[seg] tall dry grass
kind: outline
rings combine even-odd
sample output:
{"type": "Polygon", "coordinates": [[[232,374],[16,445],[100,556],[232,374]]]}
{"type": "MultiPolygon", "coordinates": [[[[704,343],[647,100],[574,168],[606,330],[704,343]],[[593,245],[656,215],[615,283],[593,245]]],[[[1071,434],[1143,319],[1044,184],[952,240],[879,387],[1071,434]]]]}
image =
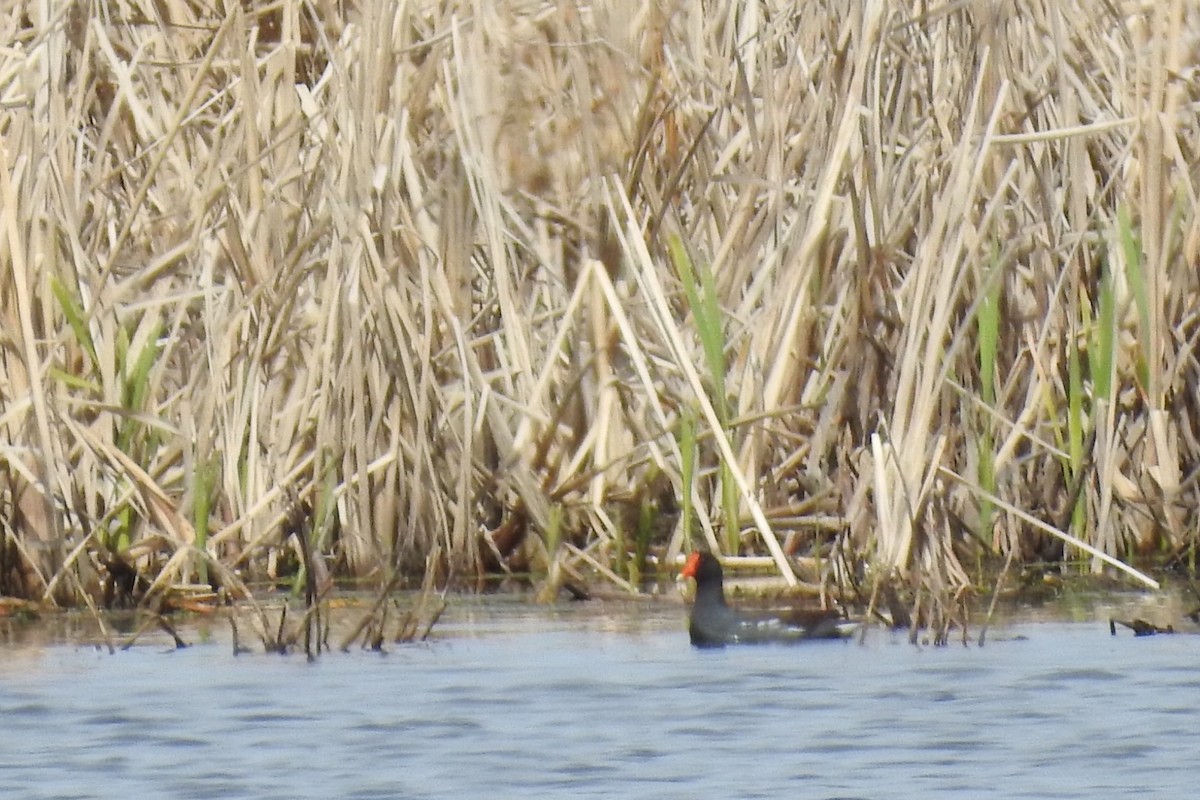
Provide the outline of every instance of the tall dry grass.
{"type": "Polygon", "coordinates": [[[132,565],[157,587],[236,572],[252,579],[279,568],[285,519],[307,503],[315,547],[343,574],[367,576],[416,567],[438,546],[454,573],[529,566],[570,584],[584,570],[630,586],[646,567],[630,553],[671,556],[690,544],[769,554],[790,582],[841,567],[952,594],[968,584],[979,554],[1126,559],[1139,552],[1188,553],[1195,543],[1200,436],[1197,301],[1200,12],[1182,0],[897,4],[866,0],[730,2],[225,2],[81,0],[7,3],[0,13],[0,309],[0,508],[3,592],[69,601],[96,595],[114,564],[132,565]],[[669,250],[673,241],[708,284],[724,325],[690,306],[669,250]],[[709,375],[702,339],[723,342],[724,375],[709,375]],[[689,526],[673,525],[673,497],[687,510],[689,526]]]}

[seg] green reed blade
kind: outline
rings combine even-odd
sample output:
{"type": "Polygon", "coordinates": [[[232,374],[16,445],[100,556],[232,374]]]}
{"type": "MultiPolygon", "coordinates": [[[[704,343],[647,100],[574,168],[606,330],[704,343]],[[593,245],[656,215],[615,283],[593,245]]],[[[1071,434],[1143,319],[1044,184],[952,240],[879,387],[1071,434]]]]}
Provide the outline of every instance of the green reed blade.
{"type": "Polygon", "coordinates": [[[79,344],[86,352],[90,360],[89,366],[94,370],[98,362],[95,345],[86,321],[86,315],[81,305],[77,302],[75,297],[59,280],[56,275],[50,275],[50,287],[61,309],[79,344]]]}
{"type": "MultiPolygon", "coordinates": [[[[998,245],[993,241],[991,266],[986,276],[980,303],[976,313],[979,353],[981,398],[987,406],[994,407],[996,403],[995,381],[996,361],[999,340],[1000,300],[1001,287],[998,245]]],[[[996,484],[994,469],[994,447],[991,417],[983,414],[978,445],[979,451],[979,484],[989,493],[996,493],[996,484]]],[[[991,521],[994,510],[992,502],[985,497],[980,504],[980,533],[985,534],[991,530],[991,521]]]]}
{"type": "Polygon", "coordinates": [[[693,549],[692,536],[693,514],[693,492],[696,468],[696,422],[695,409],[689,405],[683,407],[679,427],[679,443],[681,455],[681,463],[680,467],[682,490],[681,504],[682,526],[682,539],[687,550],[693,549]]]}
{"type": "Polygon", "coordinates": [[[1143,262],[1141,242],[1134,228],[1127,209],[1123,207],[1118,210],[1118,233],[1124,257],[1127,283],[1133,296],[1138,315],[1140,330],[1138,356],[1136,366],[1136,373],[1140,386],[1145,390],[1149,388],[1149,373],[1151,358],[1151,316],[1148,287],[1143,262]]]}

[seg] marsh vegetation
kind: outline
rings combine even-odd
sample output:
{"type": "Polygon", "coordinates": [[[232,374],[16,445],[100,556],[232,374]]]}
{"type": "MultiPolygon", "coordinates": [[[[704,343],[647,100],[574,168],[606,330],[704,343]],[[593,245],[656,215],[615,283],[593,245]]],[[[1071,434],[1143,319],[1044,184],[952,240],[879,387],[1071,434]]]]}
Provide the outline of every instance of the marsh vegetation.
{"type": "Polygon", "coordinates": [[[303,571],[318,596],[339,576],[389,586],[399,576],[465,580],[507,571],[533,573],[547,593],[604,584],[626,591],[691,547],[766,559],[788,584],[896,586],[907,596],[951,603],[975,582],[979,564],[1088,558],[1096,569],[1122,570],[1148,554],[1193,566],[1200,456],[1197,191],[1200,11],[1186,2],[1026,1],[906,6],[861,0],[549,3],[80,0],[57,4],[5,3],[0,13],[0,266],[0,592],[72,605],[230,589],[303,571]]]}

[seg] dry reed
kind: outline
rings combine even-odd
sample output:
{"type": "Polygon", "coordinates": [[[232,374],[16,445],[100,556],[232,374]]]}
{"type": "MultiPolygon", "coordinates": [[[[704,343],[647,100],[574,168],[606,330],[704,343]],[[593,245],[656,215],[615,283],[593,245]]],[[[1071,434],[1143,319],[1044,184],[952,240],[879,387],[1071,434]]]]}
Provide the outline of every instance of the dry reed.
{"type": "Polygon", "coordinates": [[[893,576],[945,598],[969,586],[971,559],[990,552],[1028,559],[1191,552],[1196,540],[1200,435],[1197,303],[1200,11],[1182,0],[898,4],[875,1],[362,3],[315,0],[198,4],[174,0],[75,0],[69,3],[6,3],[0,14],[0,515],[2,592],[68,603],[99,594],[116,557],[155,586],[264,577],[277,567],[293,497],[312,508],[311,545],[341,575],[382,576],[419,568],[440,547],[445,574],[531,568],[564,580],[586,571],[629,585],[635,520],[660,511],[663,525],[638,535],[666,562],[690,545],[669,513],[685,494],[707,547],[769,553],[783,574],[893,576]],[[713,276],[727,374],[706,376],[702,338],[668,254],[671,240],[713,276]],[[682,468],[682,419],[695,421],[695,470],[682,468]],[[721,475],[737,483],[735,514],[724,515],[721,475]],[[731,417],[719,420],[711,404],[722,385],[731,417]]]}

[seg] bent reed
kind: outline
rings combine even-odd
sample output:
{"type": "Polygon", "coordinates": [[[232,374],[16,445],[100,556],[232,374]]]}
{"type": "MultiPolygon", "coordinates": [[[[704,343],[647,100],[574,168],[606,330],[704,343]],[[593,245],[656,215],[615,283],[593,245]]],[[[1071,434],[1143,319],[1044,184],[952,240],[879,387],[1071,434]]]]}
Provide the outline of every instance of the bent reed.
{"type": "Polygon", "coordinates": [[[0,592],[67,604],[215,582],[228,587],[287,573],[297,561],[386,585],[394,573],[423,573],[430,552],[442,579],[517,570],[544,576],[549,593],[601,581],[635,591],[649,572],[691,548],[767,557],[787,582],[894,584],[934,598],[961,597],[982,562],[1079,559],[1140,576],[1127,562],[1146,553],[1191,559],[1197,533],[1199,271],[1200,11],[1182,0],[902,4],[867,1],[443,2],[76,0],[61,4],[6,3],[0,18],[0,307],[4,316],[0,368],[0,592]],[[300,508],[307,518],[307,547],[286,536],[300,508]]]}

